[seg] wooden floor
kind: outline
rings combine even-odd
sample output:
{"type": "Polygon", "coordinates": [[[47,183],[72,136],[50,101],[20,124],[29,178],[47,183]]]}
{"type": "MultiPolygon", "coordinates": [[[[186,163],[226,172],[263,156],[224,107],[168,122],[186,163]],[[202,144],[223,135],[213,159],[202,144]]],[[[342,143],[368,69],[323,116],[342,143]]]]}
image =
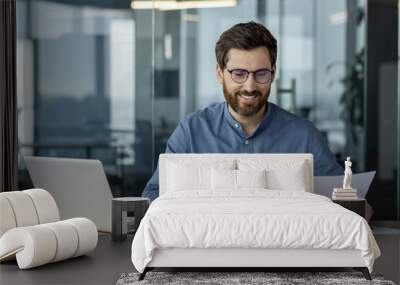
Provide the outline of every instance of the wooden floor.
{"type": "MultiPolygon", "coordinates": [[[[16,262],[11,262],[0,264],[0,285],[31,284],[115,284],[119,277],[122,273],[135,271],[130,259],[130,252],[132,237],[125,242],[117,243],[111,241],[110,235],[101,234],[99,237],[99,242],[96,250],[88,255],[72,259],[27,270],[19,270],[17,266],[16,262]]],[[[374,268],[374,272],[383,274],[385,278],[400,284],[400,229],[376,228],[372,230],[382,252],[382,256],[376,261],[374,268]]]]}

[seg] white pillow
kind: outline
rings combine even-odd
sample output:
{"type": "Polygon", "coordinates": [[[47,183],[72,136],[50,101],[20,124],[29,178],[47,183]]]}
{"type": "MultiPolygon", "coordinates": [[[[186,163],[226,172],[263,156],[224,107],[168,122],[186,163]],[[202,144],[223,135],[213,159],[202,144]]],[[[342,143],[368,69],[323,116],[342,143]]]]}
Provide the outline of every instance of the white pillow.
{"type": "Polygon", "coordinates": [[[304,174],[304,169],[300,166],[285,172],[277,170],[271,170],[267,172],[268,188],[274,190],[304,191],[305,192],[307,188],[308,183],[307,182],[307,178],[304,174]]]}
{"type": "Polygon", "coordinates": [[[309,181],[310,171],[308,165],[305,161],[293,160],[268,160],[270,161],[256,159],[250,160],[241,159],[237,161],[238,165],[238,170],[251,170],[266,169],[267,177],[267,189],[280,190],[303,191],[311,189],[310,185],[311,181],[309,181]]]}
{"type": "Polygon", "coordinates": [[[239,170],[231,170],[215,169],[213,168],[211,172],[212,173],[211,178],[212,183],[211,188],[214,190],[224,189],[227,190],[237,190],[243,188],[266,188],[267,185],[266,180],[266,171],[264,170],[253,171],[239,170]]]}
{"type": "Polygon", "coordinates": [[[222,169],[234,169],[235,165],[235,161],[215,161],[208,165],[201,164],[195,163],[191,163],[187,161],[181,162],[182,161],[173,162],[169,161],[167,165],[167,176],[166,183],[167,191],[174,191],[197,190],[211,190],[211,168],[222,169]]]}
{"type": "Polygon", "coordinates": [[[264,169],[256,171],[252,170],[251,171],[245,170],[237,170],[235,171],[237,176],[237,187],[240,188],[267,188],[267,171],[264,169]]]}
{"type": "Polygon", "coordinates": [[[211,188],[214,190],[220,189],[224,189],[235,190],[236,188],[236,170],[229,170],[218,169],[212,168],[211,173],[211,188]]]}

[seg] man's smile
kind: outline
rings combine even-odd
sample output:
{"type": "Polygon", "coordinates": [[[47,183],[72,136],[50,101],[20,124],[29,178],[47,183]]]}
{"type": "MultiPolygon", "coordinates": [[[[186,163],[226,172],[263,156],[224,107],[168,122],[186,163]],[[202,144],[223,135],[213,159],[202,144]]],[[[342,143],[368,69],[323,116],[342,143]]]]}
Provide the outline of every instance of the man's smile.
{"type": "Polygon", "coordinates": [[[259,95],[253,94],[239,94],[239,97],[244,100],[243,101],[251,103],[252,102],[256,102],[254,101],[258,100],[259,95]]]}

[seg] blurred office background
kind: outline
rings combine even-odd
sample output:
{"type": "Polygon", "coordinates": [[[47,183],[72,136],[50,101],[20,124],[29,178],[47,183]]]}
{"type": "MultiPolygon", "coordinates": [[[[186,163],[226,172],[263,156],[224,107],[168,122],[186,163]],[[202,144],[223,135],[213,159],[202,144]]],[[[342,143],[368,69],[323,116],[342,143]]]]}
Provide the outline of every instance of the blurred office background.
{"type": "Polygon", "coordinates": [[[17,0],[17,46],[19,174],[20,189],[32,186],[23,161],[25,155],[98,159],[102,161],[115,196],[139,196],[157,164],[158,155],[164,151],[167,139],[183,116],[214,103],[224,101],[222,90],[215,77],[215,43],[222,32],[238,22],[255,21],[265,24],[278,39],[277,79],[273,85],[270,100],[288,110],[312,121],[326,138],[338,161],[342,164],[347,155],[352,157],[354,173],[376,169],[377,175],[367,197],[375,212],[373,220],[400,220],[400,189],[398,184],[399,146],[399,36],[399,4],[397,0],[221,0],[201,1],[59,0],[17,0]]]}

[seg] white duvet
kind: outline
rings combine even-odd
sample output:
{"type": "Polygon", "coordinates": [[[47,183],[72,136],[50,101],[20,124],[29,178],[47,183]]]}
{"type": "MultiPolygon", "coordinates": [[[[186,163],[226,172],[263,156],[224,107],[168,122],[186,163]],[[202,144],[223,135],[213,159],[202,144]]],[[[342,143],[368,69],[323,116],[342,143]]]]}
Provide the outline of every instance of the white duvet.
{"type": "Polygon", "coordinates": [[[374,261],[380,255],[380,251],[373,236],[369,226],[365,219],[354,213],[334,203],[328,198],[318,195],[305,192],[269,190],[261,189],[248,189],[237,191],[221,191],[217,193],[210,193],[194,191],[174,192],[165,194],[154,201],[141,222],[132,244],[132,261],[136,269],[141,273],[152,258],[155,249],[176,248],[259,248],[344,249],[359,249],[367,267],[371,273],[374,261]]]}

